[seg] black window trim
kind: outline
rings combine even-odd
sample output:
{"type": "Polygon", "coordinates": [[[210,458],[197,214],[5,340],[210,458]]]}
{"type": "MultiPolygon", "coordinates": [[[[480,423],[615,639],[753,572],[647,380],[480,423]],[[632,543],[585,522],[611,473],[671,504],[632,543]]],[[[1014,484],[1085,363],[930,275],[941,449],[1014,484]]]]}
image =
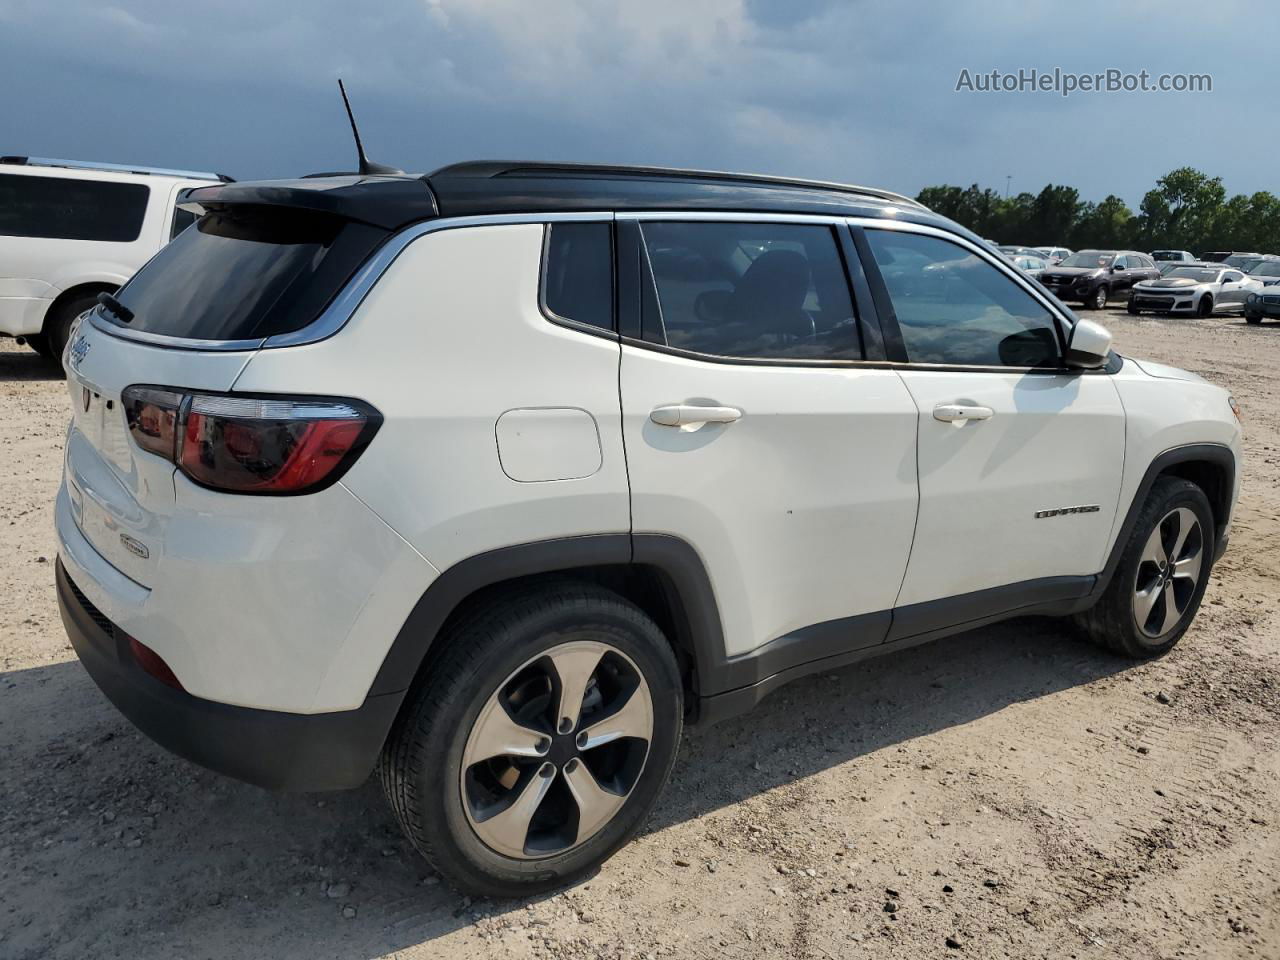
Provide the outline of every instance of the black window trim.
{"type": "MultiPolygon", "coordinates": [[[[615,249],[618,257],[615,275],[617,282],[619,337],[622,344],[705,362],[745,366],[829,368],[889,368],[893,365],[888,358],[866,359],[739,357],[705,353],[642,339],[640,321],[641,285],[651,278],[640,224],[644,222],[682,222],[741,223],[825,226],[831,230],[857,320],[879,327],[878,316],[872,303],[870,285],[848,241],[847,218],[823,215],[673,210],[669,211],[620,211],[615,214],[615,249]]],[[[859,346],[865,358],[869,348],[859,322],[859,346]]]]}
{"type": "Polygon", "coordinates": [[[613,341],[619,341],[620,307],[619,247],[618,232],[613,215],[599,215],[549,220],[543,223],[543,236],[540,255],[538,294],[538,307],[544,318],[553,324],[613,341]],[[567,223],[604,223],[610,225],[612,300],[611,326],[606,328],[559,315],[549,306],[546,297],[551,236],[555,225],[567,223]]]}

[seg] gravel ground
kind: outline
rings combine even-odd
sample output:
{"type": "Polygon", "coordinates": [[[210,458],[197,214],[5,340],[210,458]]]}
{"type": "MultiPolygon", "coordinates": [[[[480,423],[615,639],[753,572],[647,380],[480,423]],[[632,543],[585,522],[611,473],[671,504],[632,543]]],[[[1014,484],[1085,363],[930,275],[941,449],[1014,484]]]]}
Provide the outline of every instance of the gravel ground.
{"type": "Polygon", "coordinates": [[[1251,329],[1238,320],[1136,320],[1111,310],[1105,316],[1121,350],[1188,368],[1230,387],[1245,407],[1247,464],[1231,549],[1216,571],[1199,618],[1178,649],[1159,662],[1136,666],[1083,645],[1064,623],[1027,619],[987,628],[898,656],[797,682],[744,718],[688,736],[670,788],[644,834],[584,884],[532,902],[471,902],[442,885],[401,839],[374,785],[336,795],[275,795],[233,782],[173,758],[141,736],[109,706],[76,662],[61,629],[54,598],[52,511],[68,409],[64,385],[32,353],[0,340],[0,730],[0,958],[134,958],[621,957],[1280,957],[1280,324],[1251,329]]]}

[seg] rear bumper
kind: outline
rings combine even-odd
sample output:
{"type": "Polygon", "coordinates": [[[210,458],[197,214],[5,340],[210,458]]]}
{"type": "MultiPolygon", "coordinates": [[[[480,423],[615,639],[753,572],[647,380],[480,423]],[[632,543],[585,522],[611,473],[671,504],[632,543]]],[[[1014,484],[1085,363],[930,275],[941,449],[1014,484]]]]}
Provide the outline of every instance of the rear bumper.
{"type": "Polygon", "coordinates": [[[57,596],[64,627],[83,666],[110,701],[147,736],[170,751],[207,768],[262,787],[306,791],[345,789],[359,786],[369,777],[404,694],[370,696],[360,708],[351,711],[303,715],[233,706],[206,700],[164,685],[142,669],[130,653],[127,636],[113,624],[75,587],[59,559],[56,569],[57,596]]]}

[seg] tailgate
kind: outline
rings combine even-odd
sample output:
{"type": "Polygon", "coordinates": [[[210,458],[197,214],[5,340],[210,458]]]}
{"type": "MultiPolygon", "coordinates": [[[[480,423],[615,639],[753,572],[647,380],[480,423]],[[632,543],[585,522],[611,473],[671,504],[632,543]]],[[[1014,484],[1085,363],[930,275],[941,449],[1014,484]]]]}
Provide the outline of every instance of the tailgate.
{"type": "Polygon", "coordinates": [[[146,384],[216,391],[228,391],[253,351],[193,351],[156,347],[108,334],[87,320],[81,322],[66,354],[68,388],[72,414],[65,455],[65,480],[75,523],[97,552],[125,575],[144,586],[150,586],[154,569],[164,554],[164,530],[174,506],[174,464],[139,449],[130,438],[121,399],[122,390],[133,384],[146,384]]]}

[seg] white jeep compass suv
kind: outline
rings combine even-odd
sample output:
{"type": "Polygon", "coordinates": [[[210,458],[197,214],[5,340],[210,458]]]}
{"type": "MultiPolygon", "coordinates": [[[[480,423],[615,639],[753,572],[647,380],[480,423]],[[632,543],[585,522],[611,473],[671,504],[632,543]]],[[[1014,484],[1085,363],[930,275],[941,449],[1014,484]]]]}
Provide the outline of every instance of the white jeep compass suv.
{"type": "Polygon", "coordinates": [[[1131,658],[1163,654],[1186,632],[1224,545],[1239,480],[1240,429],[1229,394],[1184,371],[1114,355],[1106,330],[1073,314],[976,236],[903,197],[872,189],[723,174],[564,165],[466,163],[423,176],[349,176],[205,186],[190,195],[201,218],[80,323],[65,354],[73,413],[57,507],[58,593],[65,626],[85,667],[116,706],[157,742],[203,765],[263,786],[312,790],[355,787],[376,770],[411,842],[460,888],[499,896],[534,892],[585,874],[634,836],[669,778],[682,727],[743,712],[785,681],[1021,614],[1074,615],[1092,638],[1131,658]]]}
{"type": "Polygon", "coordinates": [[[176,205],[186,189],[230,179],[216,174],[76,161],[0,156],[0,336],[15,337],[51,359],[62,355],[73,319],[93,306],[99,293],[112,293],[167,242],[194,220],[192,214],[176,205]]]}

